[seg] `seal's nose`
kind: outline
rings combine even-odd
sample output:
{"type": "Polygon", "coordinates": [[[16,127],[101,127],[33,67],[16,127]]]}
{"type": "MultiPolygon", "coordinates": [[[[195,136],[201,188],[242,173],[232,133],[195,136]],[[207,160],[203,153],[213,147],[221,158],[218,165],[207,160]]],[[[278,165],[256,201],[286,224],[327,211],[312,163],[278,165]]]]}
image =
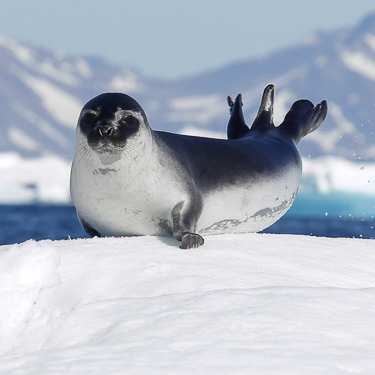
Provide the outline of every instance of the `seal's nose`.
{"type": "Polygon", "coordinates": [[[104,137],[111,137],[113,135],[114,131],[114,129],[112,125],[104,124],[106,125],[101,125],[98,127],[98,131],[101,136],[104,137]]]}

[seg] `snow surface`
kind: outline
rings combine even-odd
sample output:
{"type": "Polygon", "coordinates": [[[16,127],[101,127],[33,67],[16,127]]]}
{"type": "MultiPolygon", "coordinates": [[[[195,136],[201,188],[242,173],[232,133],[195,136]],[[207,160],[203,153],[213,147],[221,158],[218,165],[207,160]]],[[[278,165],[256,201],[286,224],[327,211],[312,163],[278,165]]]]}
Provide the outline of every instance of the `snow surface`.
{"type": "Polygon", "coordinates": [[[0,298],[2,302],[0,313],[0,374],[14,375],[39,374],[315,374],[371,374],[375,367],[375,249],[373,240],[320,238],[304,236],[261,234],[207,236],[204,247],[188,251],[180,250],[176,241],[171,238],[148,237],[87,239],[37,242],[31,240],[21,244],[0,246],[0,298]]]}

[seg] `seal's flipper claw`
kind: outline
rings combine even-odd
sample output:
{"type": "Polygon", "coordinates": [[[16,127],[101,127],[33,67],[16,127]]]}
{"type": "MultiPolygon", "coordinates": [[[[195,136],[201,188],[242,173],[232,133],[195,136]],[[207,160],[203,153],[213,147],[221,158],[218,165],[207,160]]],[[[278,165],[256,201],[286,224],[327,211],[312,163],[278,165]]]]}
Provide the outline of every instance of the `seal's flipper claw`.
{"type": "Polygon", "coordinates": [[[249,129],[245,122],[242,109],[242,95],[238,94],[235,100],[228,96],[228,103],[230,107],[230,113],[231,115],[228,123],[227,132],[227,136],[229,140],[237,139],[241,138],[246,135],[249,129]]]}
{"type": "Polygon", "coordinates": [[[199,234],[191,233],[184,233],[182,237],[182,243],[180,247],[182,249],[198,248],[200,246],[204,244],[204,240],[199,234]]]}
{"type": "Polygon", "coordinates": [[[281,131],[287,133],[295,139],[296,144],[305,136],[318,128],[324,120],[327,114],[327,102],[325,99],[315,107],[311,101],[304,99],[294,102],[288,113],[287,113],[283,122],[279,127],[281,131]]]}
{"type": "Polygon", "coordinates": [[[317,129],[324,120],[327,114],[328,108],[327,102],[328,101],[324,100],[322,102],[318,104],[315,108],[314,115],[312,119],[312,122],[314,125],[309,131],[307,134],[317,129]]]}
{"type": "Polygon", "coordinates": [[[233,109],[234,103],[233,99],[231,98],[233,97],[227,96],[227,100],[229,107],[229,113],[231,114],[233,109]]]}
{"type": "Polygon", "coordinates": [[[263,93],[261,105],[259,110],[258,115],[262,114],[267,114],[268,117],[270,122],[273,123],[273,119],[274,101],[274,94],[275,90],[273,84],[269,84],[265,89],[263,93]]]}

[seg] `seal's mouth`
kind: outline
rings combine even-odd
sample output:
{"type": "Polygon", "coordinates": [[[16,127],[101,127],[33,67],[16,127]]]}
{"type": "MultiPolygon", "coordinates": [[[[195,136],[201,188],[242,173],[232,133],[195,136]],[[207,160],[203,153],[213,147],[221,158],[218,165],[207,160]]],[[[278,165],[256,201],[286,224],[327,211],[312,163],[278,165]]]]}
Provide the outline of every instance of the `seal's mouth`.
{"type": "Polygon", "coordinates": [[[109,153],[111,154],[121,152],[125,147],[127,139],[126,134],[123,134],[120,127],[113,124],[105,124],[97,126],[89,132],[87,137],[88,143],[92,150],[98,153],[109,153]]]}
{"type": "Polygon", "coordinates": [[[112,154],[121,152],[124,148],[124,146],[122,145],[118,145],[108,142],[100,142],[97,144],[91,144],[90,146],[93,150],[94,151],[101,154],[103,153],[107,153],[112,154]]]}

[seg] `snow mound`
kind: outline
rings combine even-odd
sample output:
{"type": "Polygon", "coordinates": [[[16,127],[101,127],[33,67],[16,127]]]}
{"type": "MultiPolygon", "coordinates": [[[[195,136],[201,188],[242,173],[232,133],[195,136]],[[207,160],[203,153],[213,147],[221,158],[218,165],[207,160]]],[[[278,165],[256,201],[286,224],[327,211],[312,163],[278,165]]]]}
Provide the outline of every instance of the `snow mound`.
{"type": "Polygon", "coordinates": [[[24,330],[36,333],[29,345],[28,340],[21,344],[27,350],[30,344],[32,349],[34,349],[34,344],[41,326],[45,325],[48,320],[46,313],[51,309],[44,305],[42,310],[34,308],[38,300],[43,299],[49,291],[57,285],[59,280],[56,270],[59,262],[57,251],[52,247],[48,245],[40,245],[32,241],[29,241],[20,246],[15,245],[0,253],[0,276],[2,308],[0,311],[1,331],[0,352],[2,353],[8,349],[19,345],[19,340],[24,330]]]}
{"type": "Polygon", "coordinates": [[[258,234],[208,236],[204,247],[188,251],[180,250],[176,241],[171,238],[148,237],[87,239],[60,241],[30,241],[20,244],[0,247],[0,297],[3,307],[0,313],[1,347],[0,374],[125,374],[196,374],[270,374],[319,374],[370,373],[375,366],[375,334],[373,324],[375,317],[375,256],[373,240],[315,238],[306,236],[258,234]]]}

